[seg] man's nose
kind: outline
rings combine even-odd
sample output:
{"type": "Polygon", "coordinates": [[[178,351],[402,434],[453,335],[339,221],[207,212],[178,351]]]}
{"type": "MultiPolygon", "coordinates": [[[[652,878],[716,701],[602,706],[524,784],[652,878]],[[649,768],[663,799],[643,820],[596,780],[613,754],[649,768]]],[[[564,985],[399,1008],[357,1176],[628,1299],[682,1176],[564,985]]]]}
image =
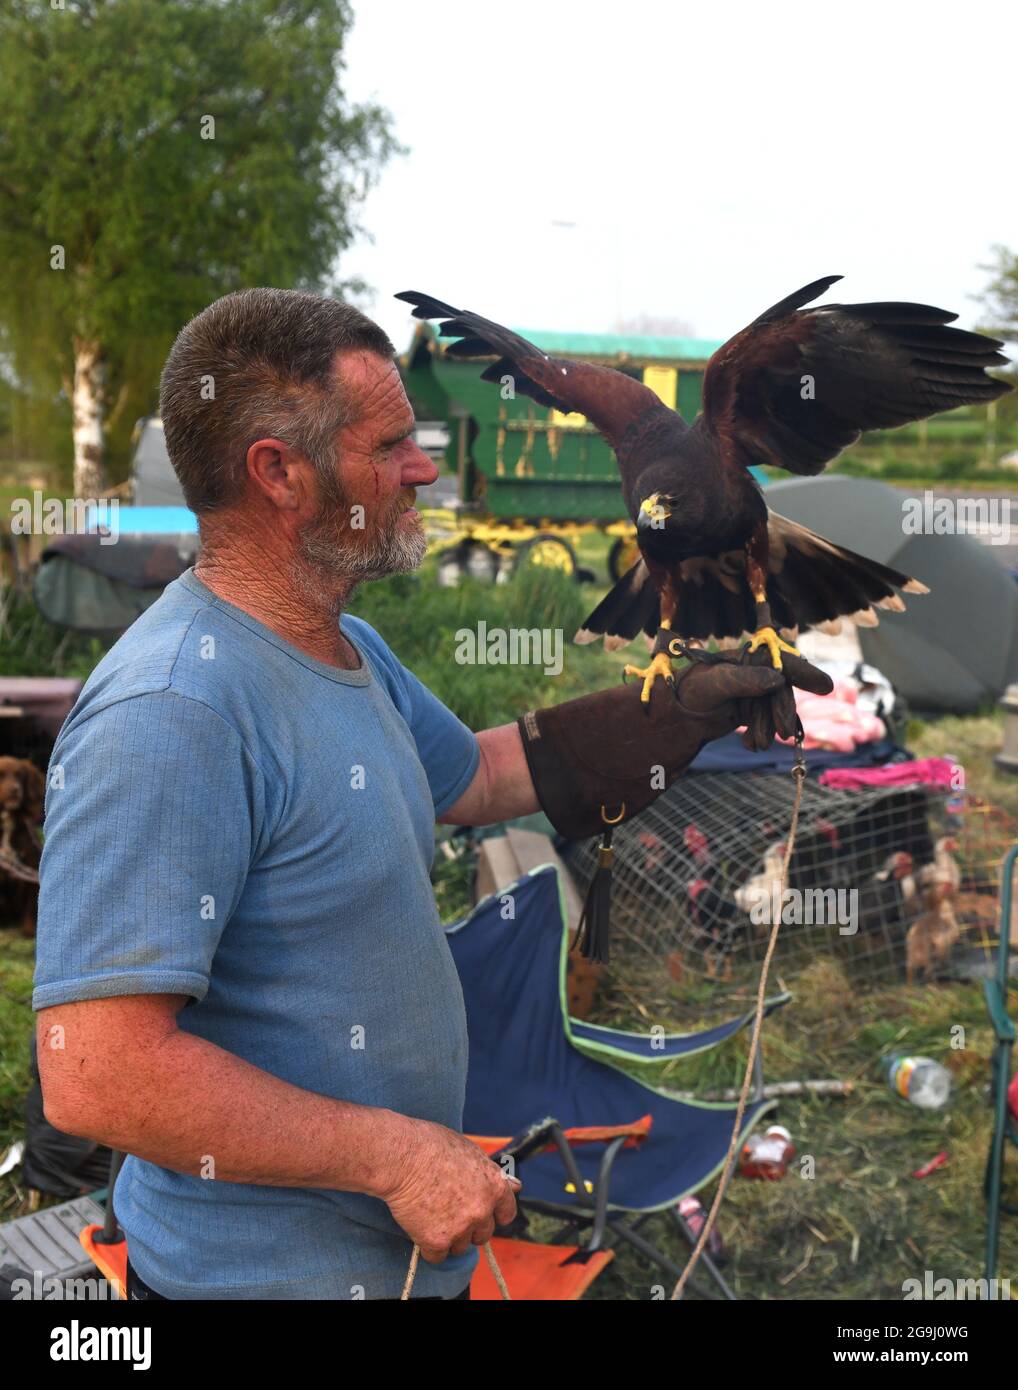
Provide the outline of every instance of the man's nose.
{"type": "Polygon", "coordinates": [[[417,445],[413,443],[412,452],[405,463],[401,472],[401,485],[405,487],[427,486],[437,479],[439,470],[432,460],[417,445]]]}

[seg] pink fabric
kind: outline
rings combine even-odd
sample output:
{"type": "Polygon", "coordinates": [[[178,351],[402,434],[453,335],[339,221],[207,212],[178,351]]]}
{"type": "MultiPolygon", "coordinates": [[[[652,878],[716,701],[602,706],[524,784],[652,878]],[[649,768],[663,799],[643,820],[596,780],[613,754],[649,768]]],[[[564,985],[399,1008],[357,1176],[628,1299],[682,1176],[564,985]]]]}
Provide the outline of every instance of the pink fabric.
{"type": "Polygon", "coordinates": [[[949,789],[955,789],[958,765],[945,758],[928,758],[869,768],[834,768],[825,770],[818,779],[821,785],[845,789],[858,789],[869,786],[886,786],[920,784],[949,789]]]}
{"type": "MultiPolygon", "coordinates": [[[[857,745],[884,738],[886,734],[885,724],[878,716],[857,707],[857,685],[849,680],[836,681],[833,691],[824,697],[799,690],[795,692],[796,706],[805,734],[804,749],[826,749],[846,753],[854,752],[857,745]]],[[[783,740],[788,744],[794,740],[783,740]]]]}
{"type": "Polygon", "coordinates": [[[873,713],[859,709],[857,705],[857,688],[854,683],[842,680],[835,683],[834,690],[828,696],[819,696],[808,692],[796,691],[796,705],[805,733],[805,748],[829,749],[840,752],[853,752],[858,744],[885,738],[886,730],[883,721],[873,713]]]}

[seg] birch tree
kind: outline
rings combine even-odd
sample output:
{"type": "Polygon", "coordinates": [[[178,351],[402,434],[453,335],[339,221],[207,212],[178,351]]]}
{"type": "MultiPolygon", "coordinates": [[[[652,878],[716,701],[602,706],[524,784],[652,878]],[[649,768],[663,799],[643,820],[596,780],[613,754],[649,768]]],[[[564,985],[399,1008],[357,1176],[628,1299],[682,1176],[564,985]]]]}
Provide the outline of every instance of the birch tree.
{"type": "Polygon", "coordinates": [[[184,321],[220,294],[257,283],[337,292],[336,257],[354,238],[358,205],[395,145],[384,109],[348,103],[342,91],[342,51],[353,20],[347,0],[5,0],[0,12],[0,83],[5,105],[0,122],[0,321],[16,358],[46,356],[72,404],[75,496],[96,496],[105,485],[106,431],[142,344],[168,343],[184,321]]]}

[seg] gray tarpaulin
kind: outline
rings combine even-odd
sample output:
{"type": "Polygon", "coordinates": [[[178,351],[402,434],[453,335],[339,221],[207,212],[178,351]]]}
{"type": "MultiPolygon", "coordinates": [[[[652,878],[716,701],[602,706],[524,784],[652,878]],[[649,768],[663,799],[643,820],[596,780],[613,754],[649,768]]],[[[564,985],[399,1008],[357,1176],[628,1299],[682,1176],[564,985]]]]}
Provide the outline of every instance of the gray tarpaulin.
{"type": "Polygon", "coordinates": [[[864,660],[881,670],[915,709],[968,713],[999,697],[1010,682],[1018,681],[1018,587],[989,547],[964,534],[906,534],[903,503],[909,496],[922,500],[923,490],[903,491],[872,480],[833,475],[784,481],[767,486],[765,496],[771,509],[861,554],[906,572],[930,587],[929,595],[905,596],[905,613],[879,613],[879,627],[857,629],[864,660]]]}

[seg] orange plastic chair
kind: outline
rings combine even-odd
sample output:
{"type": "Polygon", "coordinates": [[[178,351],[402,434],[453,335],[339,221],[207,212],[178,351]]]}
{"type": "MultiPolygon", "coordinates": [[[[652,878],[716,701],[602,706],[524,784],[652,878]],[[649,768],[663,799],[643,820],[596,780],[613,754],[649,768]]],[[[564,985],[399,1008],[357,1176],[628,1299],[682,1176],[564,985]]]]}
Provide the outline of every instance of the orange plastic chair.
{"type": "MultiPolygon", "coordinates": [[[[591,1252],[578,1245],[545,1244],[496,1235],[491,1242],[492,1250],[513,1301],[577,1301],[614,1258],[615,1250],[601,1249],[591,1252]]],[[[493,1158],[502,1153],[522,1158],[528,1153],[553,1150],[559,1146],[554,1139],[541,1140],[556,1127],[554,1120],[547,1119],[534,1126],[526,1135],[514,1141],[512,1137],[466,1136],[493,1158]]],[[[649,1115],[629,1125],[572,1128],[558,1131],[570,1145],[588,1143],[608,1143],[621,1138],[623,1148],[635,1147],[648,1136],[652,1121],[649,1115]]],[[[502,1296],[486,1259],[480,1259],[470,1286],[471,1301],[502,1301],[502,1296]]]]}
{"type": "Polygon", "coordinates": [[[126,1300],[127,1245],[122,1234],[118,1240],[108,1243],[96,1239],[102,1236],[104,1227],[95,1223],[86,1227],[79,1233],[79,1240],[86,1253],[114,1289],[119,1299],[126,1300]]]}

